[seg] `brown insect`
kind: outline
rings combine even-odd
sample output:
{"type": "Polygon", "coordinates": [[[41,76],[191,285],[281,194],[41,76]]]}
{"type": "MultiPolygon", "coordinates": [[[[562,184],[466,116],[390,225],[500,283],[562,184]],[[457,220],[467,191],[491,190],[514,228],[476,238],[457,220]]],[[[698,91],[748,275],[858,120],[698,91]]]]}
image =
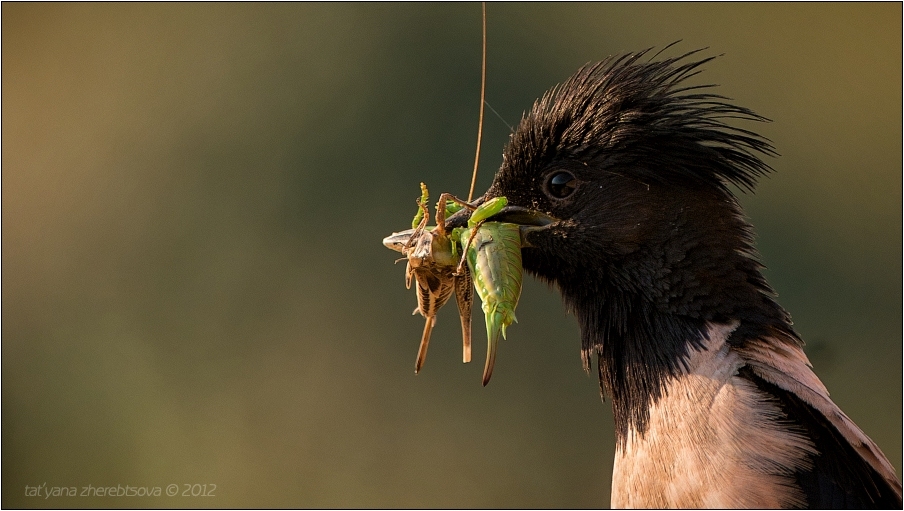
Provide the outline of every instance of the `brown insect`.
{"type": "MultiPolygon", "coordinates": [[[[412,225],[413,229],[390,235],[383,240],[384,246],[402,253],[407,262],[406,275],[406,287],[411,288],[412,276],[415,282],[418,305],[413,314],[420,313],[425,319],[425,325],[418,351],[415,372],[419,372],[425,360],[431,334],[436,322],[436,315],[439,309],[455,294],[462,326],[463,352],[463,363],[471,362],[471,311],[474,293],[470,271],[463,259],[461,248],[464,244],[458,239],[460,232],[448,232],[445,223],[446,215],[462,208],[474,210],[474,206],[447,193],[442,194],[437,205],[436,226],[431,229],[426,226],[429,220],[428,193],[426,186],[421,182],[422,195],[418,203],[420,209],[412,225]]],[[[468,200],[473,196],[480,151],[484,110],[484,97],[486,77],[486,6],[483,2],[483,44],[481,100],[476,154],[468,200]]]]}
{"type": "Polygon", "coordinates": [[[392,234],[383,240],[384,245],[403,254],[407,264],[405,277],[406,287],[411,288],[412,277],[415,282],[418,305],[413,314],[420,313],[426,320],[416,361],[415,372],[419,372],[425,360],[431,334],[434,327],[438,310],[455,294],[462,327],[463,351],[463,363],[471,362],[471,314],[474,292],[469,267],[463,261],[457,234],[446,230],[445,223],[446,214],[462,207],[475,208],[449,194],[441,194],[436,213],[436,227],[431,229],[426,226],[429,220],[428,193],[426,186],[422,183],[422,195],[418,203],[421,212],[415,218],[416,225],[414,229],[392,234]],[[450,202],[455,206],[446,208],[450,202]]]}

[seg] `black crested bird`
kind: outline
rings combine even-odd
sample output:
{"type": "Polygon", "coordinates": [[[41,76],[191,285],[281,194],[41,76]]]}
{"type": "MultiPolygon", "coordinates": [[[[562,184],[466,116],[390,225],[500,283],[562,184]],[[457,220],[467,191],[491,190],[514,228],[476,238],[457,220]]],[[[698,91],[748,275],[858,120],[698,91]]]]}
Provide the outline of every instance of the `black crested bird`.
{"type": "MultiPolygon", "coordinates": [[[[658,61],[642,60],[645,52],[613,58],[581,69],[563,84],[548,91],[523,117],[504,152],[504,160],[483,200],[505,195],[511,205],[492,219],[522,224],[524,268],[560,290],[568,311],[576,316],[581,329],[583,365],[588,372],[596,356],[601,392],[613,405],[617,440],[612,489],[612,506],[656,508],[902,507],[901,483],[881,450],[833,403],[826,388],[812,370],[789,317],[760,271],[752,230],[729,186],[753,189],[758,178],[772,170],[759,156],[775,154],[769,141],[752,132],[725,124],[732,119],[761,121],[766,119],[686,81],[711,59],[690,60],[695,52],[658,61]]],[[[450,225],[460,225],[468,214],[464,211],[450,218],[450,225]]]]}

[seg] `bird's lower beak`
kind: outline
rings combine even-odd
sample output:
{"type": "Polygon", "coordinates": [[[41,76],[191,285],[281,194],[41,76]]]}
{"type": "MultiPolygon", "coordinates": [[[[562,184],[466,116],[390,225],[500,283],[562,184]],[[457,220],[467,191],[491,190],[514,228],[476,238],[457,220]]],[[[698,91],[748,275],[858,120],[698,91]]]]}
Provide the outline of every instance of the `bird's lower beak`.
{"type": "Polygon", "coordinates": [[[510,205],[504,208],[498,213],[487,220],[502,222],[511,223],[526,227],[545,227],[559,221],[559,219],[538,211],[518,206],[510,205]]]}

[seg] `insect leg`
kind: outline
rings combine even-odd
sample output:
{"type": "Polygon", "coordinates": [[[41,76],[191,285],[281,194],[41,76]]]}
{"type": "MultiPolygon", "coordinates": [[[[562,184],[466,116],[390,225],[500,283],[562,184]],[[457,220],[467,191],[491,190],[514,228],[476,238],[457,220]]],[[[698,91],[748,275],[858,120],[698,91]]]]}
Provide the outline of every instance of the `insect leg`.
{"type": "Polygon", "coordinates": [[[476,207],[448,193],[442,193],[437,204],[436,220],[437,224],[437,231],[442,235],[446,235],[445,226],[445,206],[446,202],[454,202],[472,211],[476,209],[476,207]]]}
{"type": "Polygon", "coordinates": [[[425,318],[425,325],[418,351],[416,362],[415,373],[418,374],[425,360],[430,339],[431,334],[436,322],[436,316],[429,316],[425,318]]]}
{"type": "Polygon", "coordinates": [[[462,257],[456,270],[454,274],[457,275],[462,273],[462,271],[467,271],[465,267],[467,257],[466,256],[469,247],[477,234],[479,229],[484,222],[485,221],[481,221],[471,229],[471,233],[467,241],[462,248],[462,257]]]}

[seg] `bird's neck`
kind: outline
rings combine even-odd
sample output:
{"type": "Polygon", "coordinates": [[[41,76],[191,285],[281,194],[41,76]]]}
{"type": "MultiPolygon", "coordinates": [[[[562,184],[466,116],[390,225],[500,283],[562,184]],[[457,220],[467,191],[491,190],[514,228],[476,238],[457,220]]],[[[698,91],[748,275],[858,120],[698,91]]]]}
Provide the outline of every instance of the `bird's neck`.
{"type": "MultiPolygon", "coordinates": [[[[776,334],[796,339],[787,314],[770,296],[772,291],[760,273],[760,266],[754,259],[737,250],[712,250],[707,251],[712,265],[691,265],[695,270],[664,269],[647,264],[639,265],[651,274],[643,279],[651,284],[649,289],[632,288],[618,281],[619,273],[611,270],[597,273],[595,281],[559,282],[568,308],[578,318],[582,337],[582,356],[585,368],[589,371],[593,357],[597,358],[601,393],[612,400],[617,438],[621,445],[631,430],[642,433],[647,429],[651,407],[663,397],[670,382],[688,371],[688,360],[708,344],[713,325],[735,325],[726,343],[738,346],[750,339],[776,334]],[[705,268],[718,268],[721,274],[705,268]]],[[[636,283],[640,278],[633,273],[627,277],[636,283]]]]}
{"type": "Polygon", "coordinates": [[[665,381],[665,389],[660,399],[651,405],[643,433],[629,425],[628,437],[620,438],[613,469],[612,506],[626,508],[779,508],[804,506],[807,502],[791,474],[807,466],[807,456],[813,453],[813,445],[800,433],[774,418],[783,415],[777,403],[739,374],[746,363],[741,354],[732,349],[727,342],[739,323],[709,324],[704,345],[686,358],[686,368],[678,375],[665,381]]]}
{"type": "Polygon", "coordinates": [[[661,313],[639,301],[613,293],[608,295],[594,307],[573,308],[581,327],[582,343],[582,357],[586,371],[591,369],[593,356],[597,359],[600,388],[603,397],[611,399],[618,443],[623,444],[630,431],[643,432],[647,429],[650,408],[662,397],[668,383],[686,370],[686,361],[692,352],[702,346],[706,335],[704,322],[661,313]]]}

